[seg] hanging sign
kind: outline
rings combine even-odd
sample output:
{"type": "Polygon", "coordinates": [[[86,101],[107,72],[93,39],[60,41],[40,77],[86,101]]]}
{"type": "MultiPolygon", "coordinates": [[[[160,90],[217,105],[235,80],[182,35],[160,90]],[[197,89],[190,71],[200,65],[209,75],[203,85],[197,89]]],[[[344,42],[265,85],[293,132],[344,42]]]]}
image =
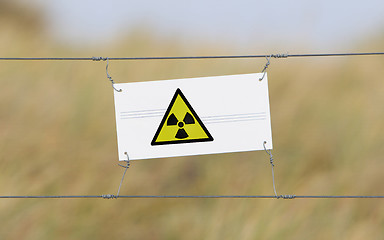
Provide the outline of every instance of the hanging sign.
{"type": "Polygon", "coordinates": [[[267,75],[260,81],[263,73],[208,77],[145,82],[115,84],[115,88],[123,90],[120,92],[114,91],[119,160],[134,160],[192,155],[264,150],[263,142],[268,149],[272,149],[272,143],[268,88],[267,75]]]}

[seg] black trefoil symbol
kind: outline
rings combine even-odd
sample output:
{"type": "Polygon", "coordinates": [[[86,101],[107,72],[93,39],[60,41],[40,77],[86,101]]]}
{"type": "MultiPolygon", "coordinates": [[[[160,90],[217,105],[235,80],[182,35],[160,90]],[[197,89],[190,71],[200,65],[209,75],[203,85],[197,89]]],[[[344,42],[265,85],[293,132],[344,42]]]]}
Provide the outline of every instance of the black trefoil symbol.
{"type": "Polygon", "coordinates": [[[195,124],[195,121],[193,117],[190,113],[187,112],[184,117],[183,121],[179,121],[176,116],[172,113],[169,117],[167,121],[167,126],[172,126],[177,125],[179,128],[175,136],[175,138],[182,139],[186,138],[189,136],[185,130],[184,127],[185,124],[195,124]]]}

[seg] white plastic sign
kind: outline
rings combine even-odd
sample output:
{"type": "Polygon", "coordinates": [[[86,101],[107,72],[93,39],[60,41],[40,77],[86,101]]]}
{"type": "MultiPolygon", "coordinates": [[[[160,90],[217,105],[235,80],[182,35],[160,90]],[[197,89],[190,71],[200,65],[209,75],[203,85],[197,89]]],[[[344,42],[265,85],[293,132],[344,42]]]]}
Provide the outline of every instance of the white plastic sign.
{"type": "Polygon", "coordinates": [[[133,160],[193,155],[262,150],[264,141],[267,149],[272,149],[272,140],[268,88],[267,74],[261,81],[262,73],[208,77],[157,81],[115,84],[115,89],[121,89],[121,92],[114,91],[119,161],[133,160]]]}

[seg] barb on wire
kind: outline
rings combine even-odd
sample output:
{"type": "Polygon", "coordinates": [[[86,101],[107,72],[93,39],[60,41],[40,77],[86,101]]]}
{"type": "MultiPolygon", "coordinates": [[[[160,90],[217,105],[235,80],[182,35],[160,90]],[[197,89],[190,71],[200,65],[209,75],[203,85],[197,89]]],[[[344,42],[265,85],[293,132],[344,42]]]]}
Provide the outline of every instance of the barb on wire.
{"type": "Polygon", "coordinates": [[[92,60],[95,61],[104,61],[108,60],[108,58],[102,57],[98,56],[100,57],[94,57],[96,56],[92,57],[92,60]]]}
{"type": "MultiPolygon", "coordinates": [[[[106,72],[108,80],[112,83],[112,87],[115,91],[120,92],[122,92],[122,89],[116,89],[114,86],[115,83],[111,76],[110,76],[108,71],[109,63],[109,59],[107,56],[106,61],[107,61],[106,68],[106,72]]],[[[99,58],[96,58],[98,59],[94,61],[99,61],[105,59],[103,58],[99,60],[99,58]]]]}
{"type": "Polygon", "coordinates": [[[272,54],[271,56],[274,58],[288,58],[289,54],[288,56],[288,53],[284,53],[286,54],[272,54]]]}
{"type": "Polygon", "coordinates": [[[110,194],[105,194],[107,195],[102,195],[100,196],[104,199],[117,199],[118,196],[110,194]]]}

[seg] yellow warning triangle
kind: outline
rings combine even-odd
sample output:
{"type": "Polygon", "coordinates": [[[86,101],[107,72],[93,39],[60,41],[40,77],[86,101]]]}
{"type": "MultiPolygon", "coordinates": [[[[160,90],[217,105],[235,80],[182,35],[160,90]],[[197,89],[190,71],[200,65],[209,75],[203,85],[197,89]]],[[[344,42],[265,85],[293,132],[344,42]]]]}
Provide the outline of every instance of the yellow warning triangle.
{"type": "Polygon", "coordinates": [[[180,89],[177,89],[162,120],[157,130],[151,143],[151,145],[157,145],[174,144],[185,143],[198,142],[213,141],[213,138],[196,113],[183,94],[180,89]]]}

